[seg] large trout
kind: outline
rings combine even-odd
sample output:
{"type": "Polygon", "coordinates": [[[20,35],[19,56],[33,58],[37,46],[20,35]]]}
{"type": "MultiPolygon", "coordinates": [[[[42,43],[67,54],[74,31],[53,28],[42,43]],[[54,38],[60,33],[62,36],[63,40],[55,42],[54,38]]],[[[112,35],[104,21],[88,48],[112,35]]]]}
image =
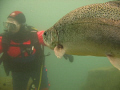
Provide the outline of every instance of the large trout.
{"type": "Polygon", "coordinates": [[[110,1],[110,2],[95,4],[84,6],[76,9],[72,11],[66,15],[62,18],[50,28],[44,32],[44,36],[43,34],[45,44],[52,49],[54,49],[55,55],[60,58],[61,57],[66,53],[66,54],[75,55],[87,55],[108,57],[108,58],[113,65],[120,70],[120,1],[110,1]]]}

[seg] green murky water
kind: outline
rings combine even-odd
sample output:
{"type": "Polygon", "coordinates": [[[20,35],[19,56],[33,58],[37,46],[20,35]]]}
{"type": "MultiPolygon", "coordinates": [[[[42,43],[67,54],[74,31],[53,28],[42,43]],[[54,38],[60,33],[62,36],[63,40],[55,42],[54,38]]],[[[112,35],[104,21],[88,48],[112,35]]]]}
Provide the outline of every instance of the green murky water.
{"type": "MultiPolygon", "coordinates": [[[[61,18],[66,14],[71,11],[79,7],[86,5],[97,3],[101,3],[109,1],[110,0],[0,0],[0,32],[3,32],[3,27],[2,23],[7,20],[6,19],[11,12],[17,10],[21,11],[25,14],[27,21],[26,23],[35,27],[39,30],[45,30],[49,28],[61,18]]],[[[46,47],[45,50],[45,54],[48,52],[52,53],[51,54],[50,56],[46,57],[46,66],[48,70],[48,75],[49,81],[51,85],[50,90],[80,90],[80,86],[83,85],[86,80],[88,75],[88,71],[92,69],[107,67],[112,67],[112,66],[108,60],[107,58],[103,57],[84,56],[74,56],[74,62],[72,63],[67,60],[63,59],[65,58],[59,59],[55,56],[53,51],[46,47]]],[[[5,72],[4,74],[4,69],[2,65],[0,65],[0,77],[6,77],[5,72]]]]}

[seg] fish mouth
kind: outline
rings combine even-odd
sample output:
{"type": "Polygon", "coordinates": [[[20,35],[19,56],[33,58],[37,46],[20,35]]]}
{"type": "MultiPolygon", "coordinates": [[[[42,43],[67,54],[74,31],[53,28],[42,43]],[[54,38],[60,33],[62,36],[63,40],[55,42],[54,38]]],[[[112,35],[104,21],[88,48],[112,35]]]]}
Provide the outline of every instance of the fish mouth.
{"type": "Polygon", "coordinates": [[[58,45],[58,34],[57,30],[53,29],[55,28],[51,28],[47,30],[46,30],[43,35],[43,39],[45,44],[47,45],[45,46],[51,47],[49,48],[54,49],[55,46],[58,45]]]}

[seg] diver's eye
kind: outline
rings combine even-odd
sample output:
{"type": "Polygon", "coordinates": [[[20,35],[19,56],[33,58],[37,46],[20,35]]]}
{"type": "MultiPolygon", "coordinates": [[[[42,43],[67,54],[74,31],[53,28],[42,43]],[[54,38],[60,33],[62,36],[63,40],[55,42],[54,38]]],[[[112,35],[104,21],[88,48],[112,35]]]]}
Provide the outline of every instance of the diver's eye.
{"type": "Polygon", "coordinates": [[[46,35],[46,30],[44,33],[45,37],[46,35]]]}

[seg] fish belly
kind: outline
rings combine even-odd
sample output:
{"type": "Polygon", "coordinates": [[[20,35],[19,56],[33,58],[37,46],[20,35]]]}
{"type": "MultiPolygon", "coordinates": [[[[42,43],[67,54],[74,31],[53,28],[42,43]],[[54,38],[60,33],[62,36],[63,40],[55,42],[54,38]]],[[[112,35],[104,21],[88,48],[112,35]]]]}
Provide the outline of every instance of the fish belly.
{"type": "Polygon", "coordinates": [[[67,44],[69,45],[65,45],[64,47],[67,54],[76,55],[82,55],[85,56],[83,55],[87,56],[85,55],[99,56],[105,56],[105,51],[103,49],[92,46],[86,45],[77,45],[67,44]]]}

